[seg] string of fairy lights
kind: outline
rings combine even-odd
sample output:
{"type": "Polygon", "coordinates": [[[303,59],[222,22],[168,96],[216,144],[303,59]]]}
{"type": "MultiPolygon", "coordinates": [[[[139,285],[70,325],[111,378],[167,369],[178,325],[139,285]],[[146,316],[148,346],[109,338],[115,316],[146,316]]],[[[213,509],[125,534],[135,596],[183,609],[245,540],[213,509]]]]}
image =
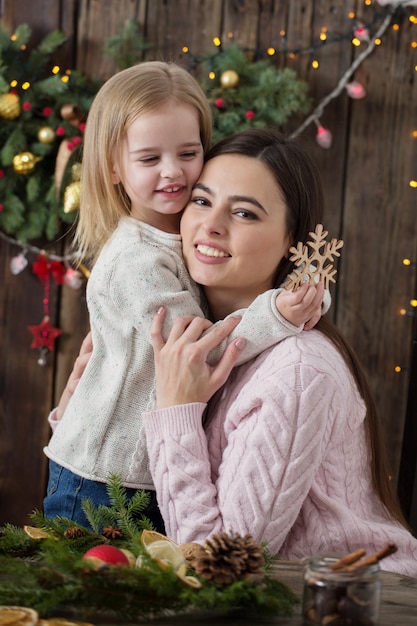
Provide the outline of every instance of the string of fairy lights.
{"type": "MultiPolygon", "coordinates": [[[[345,90],[351,99],[361,99],[366,97],[365,87],[353,78],[356,71],[375,49],[381,45],[382,39],[390,27],[393,31],[399,30],[401,21],[395,17],[405,10],[409,23],[417,25],[417,15],[409,9],[417,6],[417,0],[396,0],[392,2],[385,0],[364,0],[365,7],[372,9],[370,18],[366,21],[358,18],[353,12],[348,14],[351,24],[349,31],[342,34],[331,33],[324,25],[321,29],[317,41],[312,45],[296,48],[289,48],[286,31],[280,30],[280,47],[270,46],[264,51],[253,51],[256,57],[266,56],[272,59],[278,55],[284,55],[291,60],[303,55],[309,55],[312,69],[319,71],[321,68],[319,51],[325,46],[350,40],[353,47],[359,50],[350,66],[342,75],[333,89],[316,105],[314,109],[291,135],[294,139],[313,123],[316,127],[316,142],[322,149],[330,149],[332,145],[332,132],[322,122],[326,107],[345,90]]],[[[48,260],[49,268],[47,276],[37,275],[42,280],[46,277],[44,284],[45,294],[44,301],[49,302],[49,288],[51,277],[58,284],[65,284],[74,289],[79,289],[89,275],[88,269],[83,266],[74,269],[78,253],[60,255],[51,253],[30,243],[24,243],[0,231],[0,238],[20,248],[20,253],[11,260],[10,269],[14,275],[21,273],[28,265],[28,254],[36,255],[38,261],[43,258],[48,260]],[[51,270],[55,264],[62,264],[64,271],[59,273],[61,283],[57,281],[57,275],[51,270]]],[[[189,70],[204,62],[209,65],[210,57],[195,57],[186,45],[181,51],[188,58],[189,70]]],[[[417,298],[410,300],[411,310],[403,308],[400,313],[405,316],[417,316],[417,298]]],[[[213,43],[218,52],[224,44],[219,37],[213,37],[213,43]]],[[[45,365],[45,345],[40,344],[42,349],[38,364],[45,365]]],[[[403,259],[404,267],[416,267],[417,263],[409,259],[403,259]]],[[[409,186],[417,190],[417,180],[409,180],[409,186]]],[[[416,39],[410,42],[410,46],[417,51],[417,34],[416,39]]],[[[417,139],[417,130],[412,130],[411,139],[417,139]]],[[[394,370],[398,372],[407,369],[397,365],[394,370]]],[[[62,80],[68,80],[68,71],[63,74],[62,80]]],[[[54,66],[52,70],[55,74],[61,69],[54,66]]],[[[49,342],[47,349],[53,349],[53,343],[49,342]]],[[[208,79],[216,77],[209,71],[208,79]]],[[[227,38],[233,39],[233,33],[228,33],[227,38]]],[[[413,70],[417,71],[417,62],[413,70]]]]}

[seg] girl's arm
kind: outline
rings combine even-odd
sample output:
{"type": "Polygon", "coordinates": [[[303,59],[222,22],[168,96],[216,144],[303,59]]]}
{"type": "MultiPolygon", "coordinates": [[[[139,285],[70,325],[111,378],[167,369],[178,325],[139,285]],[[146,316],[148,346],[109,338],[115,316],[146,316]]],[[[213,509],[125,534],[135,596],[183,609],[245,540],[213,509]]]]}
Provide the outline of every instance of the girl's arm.
{"type": "Polygon", "coordinates": [[[257,297],[247,309],[238,310],[231,315],[241,315],[241,322],[234,332],[208,356],[211,364],[217,363],[223,353],[228,342],[232,341],[237,337],[244,337],[246,341],[246,346],[237,361],[236,366],[246,362],[287,337],[297,334],[304,329],[311,329],[318,321],[323,313],[322,305],[325,297],[327,307],[328,301],[328,290],[324,290],[324,286],[322,282],[315,285],[304,284],[295,292],[285,290],[281,288],[267,291],[257,297]]]}

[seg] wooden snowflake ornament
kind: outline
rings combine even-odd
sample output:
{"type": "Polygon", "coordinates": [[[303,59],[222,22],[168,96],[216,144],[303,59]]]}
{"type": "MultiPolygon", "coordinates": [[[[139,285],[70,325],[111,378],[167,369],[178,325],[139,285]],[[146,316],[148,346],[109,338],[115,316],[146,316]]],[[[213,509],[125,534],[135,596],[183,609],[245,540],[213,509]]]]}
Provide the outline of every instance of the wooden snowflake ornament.
{"type": "Polygon", "coordinates": [[[296,247],[292,246],[289,251],[293,255],[288,258],[296,264],[296,268],[288,277],[288,281],[285,285],[285,289],[294,291],[304,283],[315,284],[323,280],[325,289],[329,289],[329,282],[335,283],[335,275],[338,271],[333,266],[334,257],[340,257],[339,249],[343,246],[343,240],[331,239],[330,242],[325,241],[329,231],[325,231],[322,224],[317,224],[315,231],[309,233],[312,239],[311,241],[307,241],[307,245],[299,241],[296,247]],[[310,254],[308,248],[312,250],[310,254]]]}

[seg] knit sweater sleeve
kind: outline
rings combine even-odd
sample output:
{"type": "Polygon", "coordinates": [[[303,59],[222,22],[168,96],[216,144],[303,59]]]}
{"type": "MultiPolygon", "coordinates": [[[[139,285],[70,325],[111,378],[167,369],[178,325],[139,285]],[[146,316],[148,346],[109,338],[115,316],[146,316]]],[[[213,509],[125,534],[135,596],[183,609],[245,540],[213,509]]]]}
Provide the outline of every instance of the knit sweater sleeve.
{"type": "Polygon", "coordinates": [[[297,365],[278,379],[275,366],[263,371],[262,377],[245,387],[239,386],[239,393],[235,400],[236,407],[223,423],[218,422],[211,434],[210,449],[223,449],[217,474],[211,470],[208,442],[201,421],[204,404],[190,404],[150,412],[144,418],[151,469],[168,535],[180,543],[191,541],[203,541],[213,533],[234,530],[242,534],[250,532],[256,541],[267,540],[272,552],[278,552],[295,521],[310,489],[321,460],[332,425],[329,410],[337,390],[331,378],[317,371],[307,377],[297,365]],[[324,398],[323,387],[327,390],[324,398]]]}
{"type": "MultiPolygon", "coordinates": [[[[220,358],[228,344],[238,337],[242,337],[246,339],[245,347],[235,365],[241,365],[287,337],[298,334],[303,330],[303,326],[295,326],[283,317],[278,310],[275,303],[279,290],[274,288],[261,294],[245,309],[237,310],[230,315],[234,316],[240,315],[242,319],[226,340],[210,353],[208,360],[209,364],[215,364],[220,358]]],[[[216,322],[215,326],[222,322],[216,322]]]]}
{"type": "MultiPolygon", "coordinates": [[[[227,345],[237,337],[244,337],[246,341],[245,347],[235,365],[240,365],[259,355],[264,351],[288,337],[299,334],[303,329],[303,325],[295,326],[279,313],[276,304],[276,297],[283,288],[269,290],[261,294],[250,304],[248,308],[236,311],[231,315],[241,315],[242,319],[238,325],[225,341],[216,349],[211,352],[208,359],[209,364],[215,364],[219,360],[227,345]]],[[[329,310],[331,303],[331,295],[327,288],[324,293],[322,308],[323,315],[329,310]]]]}

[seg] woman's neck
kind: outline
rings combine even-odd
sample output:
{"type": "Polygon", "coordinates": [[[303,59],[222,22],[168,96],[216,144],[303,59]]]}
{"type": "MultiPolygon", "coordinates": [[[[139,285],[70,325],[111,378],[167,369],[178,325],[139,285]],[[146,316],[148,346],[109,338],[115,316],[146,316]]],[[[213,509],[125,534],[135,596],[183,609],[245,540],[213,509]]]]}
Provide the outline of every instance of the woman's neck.
{"type": "Polygon", "coordinates": [[[246,296],[246,297],[239,293],[231,293],[230,290],[217,289],[213,287],[205,287],[204,290],[210,309],[212,321],[217,321],[225,318],[230,314],[242,308],[247,308],[254,298],[246,296]]]}

